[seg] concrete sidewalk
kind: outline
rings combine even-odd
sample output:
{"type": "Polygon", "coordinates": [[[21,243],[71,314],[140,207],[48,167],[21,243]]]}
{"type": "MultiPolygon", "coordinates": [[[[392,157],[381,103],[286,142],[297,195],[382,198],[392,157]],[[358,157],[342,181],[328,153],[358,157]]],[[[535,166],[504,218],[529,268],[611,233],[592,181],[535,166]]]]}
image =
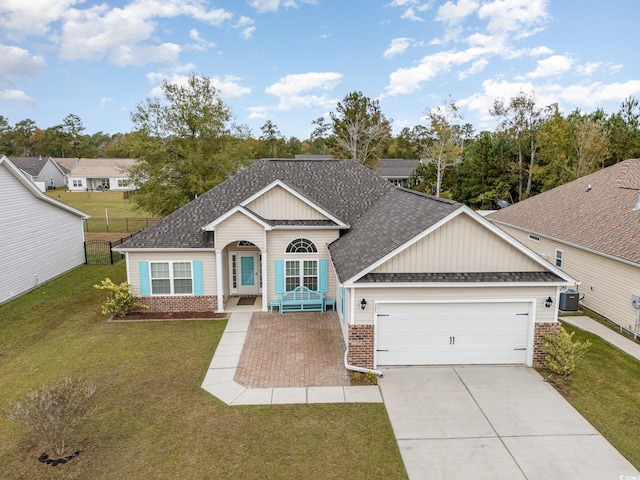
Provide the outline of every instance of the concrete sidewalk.
{"type": "Polygon", "coordinates": [[[281,388],[248,388],[236,382],[235,378],[253,313],[249,312],[232,312],[202,384],[202,388],[229,405],[256,405],[279,404],[320,403],[381,403],[382,399],[379,388],[375,386],[305,386],[281,388]]]}
{"type": "Polygon", "coordinates": [[[640,344],[633,341],[616,332],[587,316],[567,316],[558,318],[560,321],[568,323],[581,329],[599,336],[606,341],[628,354],[634,357],[640,361],[640,344]]]}

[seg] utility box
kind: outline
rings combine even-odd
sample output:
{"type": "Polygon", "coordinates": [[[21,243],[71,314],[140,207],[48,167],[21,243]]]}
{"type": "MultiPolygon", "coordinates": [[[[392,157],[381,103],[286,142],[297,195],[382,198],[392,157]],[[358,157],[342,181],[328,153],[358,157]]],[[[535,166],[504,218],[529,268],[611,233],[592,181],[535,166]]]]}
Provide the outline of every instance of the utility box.
{"type": "Polygon", "coordinates": [[[568,290],[560,293],[559,302],[559,309],[563,311],[578,311],[579,292],[572,290],[568,290]]]}

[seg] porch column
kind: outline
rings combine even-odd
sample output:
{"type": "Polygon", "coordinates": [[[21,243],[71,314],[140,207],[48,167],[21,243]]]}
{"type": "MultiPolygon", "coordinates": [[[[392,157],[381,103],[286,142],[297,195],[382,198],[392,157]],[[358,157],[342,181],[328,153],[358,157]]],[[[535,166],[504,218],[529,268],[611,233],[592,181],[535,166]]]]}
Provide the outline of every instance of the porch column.
{"type": "Polygon", "coordinates": [[[262,253],[261,272],[262,270],[262,293],[261,291],[262,299],[262,312],[268,312],[267,308],[268,302],[267,303],[268,291],[268,285],[267,268],[268,262],[267,253],[265,249],[262,253]]]}
{"type": "Polygon", "coordinates": [[[216,268],[217,290],[217,313],[224,313],[224,290],[223,267],[222,263],[223,259],[222,251],[220,249],[216,249],[216,268]]]}

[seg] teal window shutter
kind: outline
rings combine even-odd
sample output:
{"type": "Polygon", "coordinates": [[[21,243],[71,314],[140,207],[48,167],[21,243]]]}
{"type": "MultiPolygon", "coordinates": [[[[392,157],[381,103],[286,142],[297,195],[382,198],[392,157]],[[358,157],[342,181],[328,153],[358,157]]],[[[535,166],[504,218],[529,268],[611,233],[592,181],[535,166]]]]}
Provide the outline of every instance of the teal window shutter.
{"type": "Polygon", "coordinates": [[[150,296],[151,293],[149,273],[149,262],[145,261],[141,261],[139,264],[140,284],[141,296],[150,296]]]}
{"type": "Polygon", "coordinates": [[[286,293],[285,292],[284,266],[284,260],[275,260],[275,293],[280,294],[286,293]]]}
{"type": "Polygon", "coordinates": [[[323,293],[327,293],[328,289],[328,260],[322,258],[319,262],[319,291],[323,293]]]}
{"type": "Polygon", "coordinates": [[[195,295],[204,295],[203,276],[203,265],[202,261],[193,261],[193,270],[194,292],[195,295]]]}

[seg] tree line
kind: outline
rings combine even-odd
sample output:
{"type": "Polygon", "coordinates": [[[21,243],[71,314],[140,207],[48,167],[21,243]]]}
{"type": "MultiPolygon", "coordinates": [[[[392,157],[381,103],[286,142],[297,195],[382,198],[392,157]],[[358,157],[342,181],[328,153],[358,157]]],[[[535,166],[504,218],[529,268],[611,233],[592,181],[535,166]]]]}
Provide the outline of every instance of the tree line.
{"type": "Polygon", "coordinates": [[[357,92],[348,93],[329,115],[312,120],[313,131],[308,139],[285,137],[271,120],[265,121],[256,137],[247,126],[235,123],[232,110],[222,99],[208,77],[192,74],[183,86],[163,81],[161,97],[147,99],[139,104],[131,115],[133,129],[126,133],[87,135],[81,118],[71,113],[58,125],[42,130],[29,118],[11,126],[8,119],[0,115],[0,153],[18,156],[137,158],[138,162],[130,173],[141,189],[134,199],[140,208],[155,215],[166,215],[219,183],[256,158],[293,158],[296,154],[330,155],[336,158],[348,158],[374,169],[378,158],[422,159],[421,164],[409,180],[409,188],[453,199],[477,208],[494,208],[501,202],[514,203],[625,159],[640,157],[640,104],[632,96],[623,101],[618,112],[610,114],[599,108],[590,114],[575,110],[565,115],[556,104],[539,106],[533,94],[521,92],[510,98],[496,99],[489,113],[498,121],[495,130],[476,132],[472,125],[464,122],[455,100],[450,97],[434,108],[425,108],[422,124],[404,128],[395,137],[392,132],[392,121],[383,114],[378,101],[357,92]]]}

